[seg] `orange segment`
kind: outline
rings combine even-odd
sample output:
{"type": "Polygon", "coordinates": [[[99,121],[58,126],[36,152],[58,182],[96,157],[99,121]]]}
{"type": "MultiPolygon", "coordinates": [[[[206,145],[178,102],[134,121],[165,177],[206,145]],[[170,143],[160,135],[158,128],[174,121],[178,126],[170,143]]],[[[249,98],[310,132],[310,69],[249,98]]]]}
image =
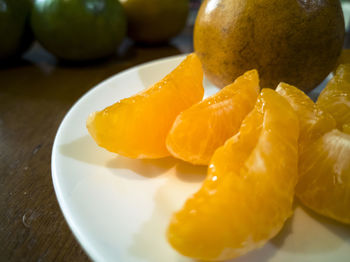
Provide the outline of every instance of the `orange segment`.
{"type": "MultiPolygon", "coordinates": [[[[319,108],[319,106],[311,101],[303,92],[292,86],[282,84],[275,90],[284,96],[290,103],[299,117],[300,125],[300,137],[299,144],[301,149],[299,155],[299,180],[296,189],[296,194],[302,203],[316,212],[345,223],[350,223],[350,135],[341,132],[335,128],[335,120],[325,111],[319,108]]],[[[328,89],[323,98],[329,101],[333,100],[332,94],[338,95],[338,92],[333,93],[331,89],[328,89]]],[[[348,125],[344,124],[342,129],[346,132],[350,131],[348,125]]]]}
{"type": "Polygon", "coordinates": [[[103,147],[110,151],[129,157],[136,158],[158,158],[170,155],[165,145],[165,139],[177,115],[181,112],[202,99],[204,92],[202,84],[203,78],[203,74],[200,62],[195,54],[191,54],[174,70],[163,79],[147,89],[129,98],[124,99],[103,110],[90,115],[87,121],[87,127],[91,135],[95,140],[99,146],[103,147]]]}
{"type": "Polygon", "coordinates": [[[214,95],[194,105],[181,113],[176,119],[167,137],[166,143],[169,151],[172,155],[185,161],[195,164],[207,165],[214,152],[219,146],[223,145],[226,140],[238,131],[243,119],[253,108],[260,89],[259,86],[259,77],[256,70],[252,70],[237,78],[234,83],[227,86],[214,95]]]}
{"type": "Polygon", "coordinates": [[[350,135],[334,129],[320,138],[313,144],[307,148],[300,158],[299,170],[300,174],[300,178],[296,189],[297,195],[301,202],[316,212],[344,223],[350,224],[350,135]]]}
{"type": "Polygon", "coordinates": [[[252,249],[259,247],[278,233],[285,221],[292,213],[292,205],[297,177],[297,143],[299,131],[297,117],[287,101],[271,89],[263,89],[252,112],[245,118],[238,133],[226,141],[224,145],[216,150],[211,160],[208,175],[201,189],[191,198],[187,201],[182,209],[173,216],[168,231],[168,240],[174,248],[184,255],[205,260],[220,260],[229,259],[243,254],[252,249]]]}
{"type": "Polygon", "coordinates": [[[293,86],[289,85],[285,83],[280,83],[276,89],[277,92],[284,97],[288,101],[295,111],[298,116],[299,120],[300,131],[299,142],[299,151],[302,152],[304,148],[309,144],[315,141],[319,138],[325,133],[333,129],[336,125],[335,121],[331,115],[325,111],[319,108],[305,93],[299,89],[293,86]]]}
{"type": "Polygon", "coordinates": [[[335,119],[337,123],[337,128],[340,130],[345,123],[350,123],[350,63],[346,64],[339,65],[337,69],[334,77],[330,80],[325,89],[321,92],[317,101],[317,105],[318,105],[331,114],[335,119]]]}

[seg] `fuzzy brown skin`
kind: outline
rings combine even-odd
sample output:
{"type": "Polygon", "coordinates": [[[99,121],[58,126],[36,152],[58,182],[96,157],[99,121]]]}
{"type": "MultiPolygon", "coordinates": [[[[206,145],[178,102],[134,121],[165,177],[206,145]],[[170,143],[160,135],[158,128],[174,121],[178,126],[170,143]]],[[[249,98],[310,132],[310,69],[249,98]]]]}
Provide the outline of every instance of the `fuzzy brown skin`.
{"type": "Polygon", "coordinates": [[[296,86],[305,91],[311,90],[321,82],[335,66],[343,45],[345,32],[343,14],[339,0],[323,0],[319,1],[309,0],[205,0],[202,5],[198,14],[194,31],[194,48],[203,65],[206,76],[217,86],[222,87],[230,83],[237,77],[246,71],[252,69],[257,69],[261,77],[261,88],[274,88],[282,81],[296,86]]]}

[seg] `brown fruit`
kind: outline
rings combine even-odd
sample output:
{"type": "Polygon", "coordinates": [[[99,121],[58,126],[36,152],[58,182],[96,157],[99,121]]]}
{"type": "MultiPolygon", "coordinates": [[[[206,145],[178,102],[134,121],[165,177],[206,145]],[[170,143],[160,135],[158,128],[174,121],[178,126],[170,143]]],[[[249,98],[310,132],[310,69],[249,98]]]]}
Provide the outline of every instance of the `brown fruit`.
{"type": "Polygon", "coordinates": [[[122,0],[120,1],[124,8],[127,15],[128,23],[128,33],[129,37],[138,42],[150,44],[165,42],[179,33],[185,26],[189,9],[189,0],[149,0],[145,1],[141,0],[122,0]]]}
{"type": "Polygon", "coordinates": [[[230,83],[237,77],[246,71],[254,68],[258,70],[261,77],[261,87],[275,88],[279,82],[286,82],[296,86],[305,91],[311,90],[319,84],[335,66],[341,51],[344,39],[344,18],[339,0],[321,0],[317,1],[305,0],[205,0],[202,5],[196,20],[194,32],[194,48],[203,65],[206,76],[216,85],[222,87],[230,83]]]}

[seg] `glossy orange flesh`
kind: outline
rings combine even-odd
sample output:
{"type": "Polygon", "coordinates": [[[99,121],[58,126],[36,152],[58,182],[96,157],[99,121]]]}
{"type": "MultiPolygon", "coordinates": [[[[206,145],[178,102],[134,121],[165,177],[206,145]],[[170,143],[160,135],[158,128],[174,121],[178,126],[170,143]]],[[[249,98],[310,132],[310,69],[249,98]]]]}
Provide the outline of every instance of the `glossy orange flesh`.
{"type": "Polygon", "coordinates": [[[327,132],[336,127],[336,123],[332,116],[327,112],[315,104],[304,92],[293,86],[285,83],[280,83],[276,89],[276,91],[284,97],[288,101],[295,111],[298,116],[299,120],[300,133],[299,140],[299,153],[301,153],[304,149],[306,147],[327,132]]]}
{"type": "MultiPolygon", "coordinates": [[[[349,125],[345,123],[342,127],[343,133],[336,128],[336,122],[330,114],[325,110],[327,106],[321,109],[319,105],[312,102],[308,96],[296,88],[282,83],[276,90],[286,98],[295,110],[299,118],[300,124],[299,155],[299,179],[296,188],[296,195],[303,204],[316,212],[344,223],[350,223],[350,144],[349,125]]],[[[332,82],[323,93],[323,101],[333,101],[342,94],[340,86],[332,84],[332,82]]],[[[345,108],[339,103],[339,108],[345,108]]],[[[333,79],[333,84],[337,79],[333,79]]]]}
{"type": "Polygon", "coordinates": [[[344,223],[350,224],[350,135],[342,132],[337,129],[333,129],[332,131],[328,132],[307,148],[300,157],[299,168],[300,176],[298,184],[296,188],[296,193],[301,202],[316,212],[344,223]]]}
{"type": "Polygon", "coordinates": [[[131,97],[124,99],[101,111],[91,114],[87,121],[87,127],[91,135],[99,146],[103,147],[110,151],[125,156],[133,158],[158,158],[168,156],[170,152],[166,149],[165,140],[167,135],[177,115],[181,112],[202,99],[204,92],[202,83],[203,79],[203,74],[200,61],[195,54],[190,54],[180,65],[164,78],[149,88],[131,97]]]}
{"type": "Polygon", "coordinates": [[[348,64],[343,64],[339,65],[334,76],[320,94],[317,101],[317,105],[330,113],[335,119],[337,123],[337,128],[341,129],[344,124],[350,123],[350,63],[348,64]]]}
{"type": "Polygon", "coordinates": [[[288,102],[271,89],[263,89],[252,112],[245,118],[238,133],[227,141],[224,145],[216,150],[210,163],[208,175],[202,187],[194,196],[187,200],[183,208],[174,215],[168,229],[168,239],[171,245],[183,255],[205,260],[223,260],[232,258],[243,254],[262,245],[278,233],[286,220],[292,213],[292,205],[294,194],[294,189],[297,179],[297,142],[299,133],[297,117],[288,102]]]}
{"type": "Polygon", "coordinates": [[[253,108],[260,90],[258,73],[255,69],[247,72],[238,78],[231,84],[227,86],[212,96],[194,105],[181,113],[176,119],[167,137],[166,143],[169,151],[173,156],[193,164],[208,165],[211,158],[216,149],[223,144],[228,138],[232,136],[239,130],[241,123],[244,118],[253,108]]]}

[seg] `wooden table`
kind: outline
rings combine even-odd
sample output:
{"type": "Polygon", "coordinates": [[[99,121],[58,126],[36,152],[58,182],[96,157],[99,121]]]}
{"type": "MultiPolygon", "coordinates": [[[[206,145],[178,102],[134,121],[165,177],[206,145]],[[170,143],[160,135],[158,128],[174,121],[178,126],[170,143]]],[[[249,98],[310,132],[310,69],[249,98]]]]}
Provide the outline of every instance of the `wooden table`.
{"type": "MultiPolygon", "coordinates": [[[[87,256],[76,241],[63,217],[54,192],[51,177],[51,150],[56,132],[62,119],[74,102],[86,92],[104,79],[125,69],[150,60],[192,51],[192,28],[188,26],[183,33],[174,39],[167,45],[154,47],[136,46],[129,40],[125,41],[121,47],[117,56],[97,63],[72,65],[60,62],[36,44],[24,57],[19,63],[0,69],[0,261],[85,261],[89,260],[87,256]]],[[[350,46],[350,38],[348,34],[345,45],[350,46]]]]}

